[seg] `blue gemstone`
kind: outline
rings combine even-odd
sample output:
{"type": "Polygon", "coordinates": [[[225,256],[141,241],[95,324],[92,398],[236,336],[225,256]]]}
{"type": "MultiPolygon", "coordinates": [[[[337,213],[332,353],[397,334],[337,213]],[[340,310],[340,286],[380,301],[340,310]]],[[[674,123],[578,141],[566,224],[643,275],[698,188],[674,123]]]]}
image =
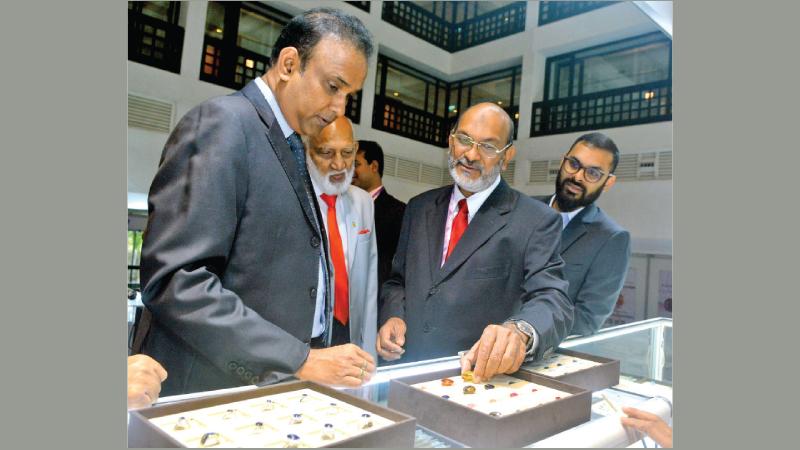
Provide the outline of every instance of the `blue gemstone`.
{"type": "Polygon", "coordinates": [[[449,395],[442,395],[442,398],[447,399],[451,398],[450,397],[449,395]]]}

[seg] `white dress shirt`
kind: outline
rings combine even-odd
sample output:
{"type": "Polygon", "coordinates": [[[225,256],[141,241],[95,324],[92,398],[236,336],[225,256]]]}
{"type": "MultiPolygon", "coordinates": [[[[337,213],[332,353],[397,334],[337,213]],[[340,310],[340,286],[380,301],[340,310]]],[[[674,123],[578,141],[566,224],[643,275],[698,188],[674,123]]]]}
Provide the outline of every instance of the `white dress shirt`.
{"type": "MultiPolygon", "coordinates": [[[[559,212],[562,218],[562,232],[566,228],[568,224],[584,207],[582,207],[570,212],[559,212]]],[[[549,205],[552,209],[555,198],[555,194],[551,198],[549,205]]]]}
{"type": "MultiPolygon", "coordinates": [[[[458,211],[458,202],[465,197],[456,184],[454,184],[448,208],[448,214],[446,224],[442,254],[440,266],[443,266],[447,252],[452,228],[452,223],[458,211]]],[[[473,193],[470,197],[466,198],[468,211],[468,225],[483,204],[500,183],[501,178],[499,174],[495,181],[486,189],[477,193],[473,193]]]]}
{"type": "MultiPolygon", "coordinates": [[[[312,327],[312,337],[319,337],[325,330],[325,293],[323,265],[326,264],[322,250],[323,246],[320,246],[320,264],[318,274],[318,281],[314,320],[312,327]]],[[[255,79],[255,83],[262,93],[274,114],[281,130],[285,138],[288,138],[294,131],[288,124],[272,91],[260,76],[259,77],[255,79]]],[[[324,222],[326,219],[327,206],[320,199],[318,203],[325,207],[325,211],[322,216],[324,222]]],[[[337,198],[337,206],[339,200],[337,198]]]]}

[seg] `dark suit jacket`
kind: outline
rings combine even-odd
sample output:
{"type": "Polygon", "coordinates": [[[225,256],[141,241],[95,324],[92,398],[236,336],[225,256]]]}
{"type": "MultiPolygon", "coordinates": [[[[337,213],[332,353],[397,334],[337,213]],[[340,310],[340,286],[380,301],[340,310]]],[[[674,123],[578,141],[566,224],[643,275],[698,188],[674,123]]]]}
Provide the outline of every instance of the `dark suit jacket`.
{"type": "MultiPolygon", "coordinates": [[[[600,328],[613,311],[627,275],[630,253],[630,234],[615,222],[593,203],[587,206],[572,219],[562,233],[561,248],[561,255],[565,262],[565,273],[569,283],[569,296],[575,307],[575,321],[570,334],[590,335],[600,328]]],[[[547,204],[553,195],[535,197],[547,204]]]]}
{"type": "Polygon", "coordinates": [[[382,300],[380,294],[380,287],[389,277],[391,269],[392,259],[395,253],[400,233],[401,226],[406,204],[389,194],[384,186],[384,188],[374,201],[375,219],[375,224],[378,252],[378,276],[379,296],[378,311],[382,305],[382,300]]]}
{"type": "Polygon", "coordinates": [[[453,355],[462,350],[468,350],[480,337],[485,327],[490,324],[499,324],[510,318],[524,319],[536,328],[541,340],[535,354],[537,358],[560,343],[571,328],[573,315],[572,306],[567,297],[567,284],[562,275],[563,263],[558,253],[560,242],[561,220],[557,212],[511,188],[502,180],[476,214],[445,264],[440,268],[448,204],[453,187],[449,186],[426,192],[412,199],[408,204],[390,278],[383,286],[384,307],[381,313],[382,324],[392,316],[403,318],[407,325],[405,352],[399,363],[453,355]]]}
{"type": "Polygon", "coordinates": [[[149,194],[149,220],[143,244],[141,267],[143,301],[153,315],[153,323],[142,350],[162,364],[169,373],[160,394],[167,395],[251,384],[274,382],[296,372],[307,357],[314,314],[321,245],[325,245],[324,235],[316,228],[314,213],[297,172],[297,163],[270,108],[256,85],[251,82],[240,92],[206,101],[188,112],[169,137],[149,194]]]}

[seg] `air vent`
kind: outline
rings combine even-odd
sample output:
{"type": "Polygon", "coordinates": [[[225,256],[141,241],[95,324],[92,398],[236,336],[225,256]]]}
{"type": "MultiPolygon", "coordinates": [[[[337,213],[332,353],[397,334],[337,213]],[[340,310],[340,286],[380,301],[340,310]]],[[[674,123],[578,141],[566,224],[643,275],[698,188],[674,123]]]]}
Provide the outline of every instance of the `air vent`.
{"type": "MultiPolygon", "coordinates": [[[[619,180],[638,180],[671,179],[672,175],[672,151],[663,151],[661,152],[649,152],[638,154],[625,154],[621,155],[615,174],[619,180]]],[[[548,183],[554,182],[557,177],[560,168],[561,160],[536,160],[530,162],[529,184],[548,183]]]]}
{"type": "Polygon", "coordinates": [[[501,176],[508,184],[512,186],[514,185],[516,166],[516,161],[512,159],[509,163],[505,171],[501,172],[501,176]]]}
{"type": "Polygon", "coordinates": [[[391,155],[385,154],[384,159],[384,176],[396,176],[397,158],[391,155]]]}
{"type": "Polygon", "coordinates": [[[173,104],[158,100],[147,98],[129,93],[128,96],[128,126],[166,133],[170,132],[173,113],[173,104]]]}
{"type": "Polygon", "coordinates": [[[415,161],[408,160],[401,158],[397,158],[397,165],[396,176],[399,178],[419,182],[419,169],[420,163],[415,161]]]}
{"type": "Polygon", "coordinates": [[[658,178],[667,179],[672,179],[672,151],[663,151],[658,153],[658,178]]]}
{"type": "Polygon", "coordinates": [[[421,165],[420,182],[437,186],[440,185],[443,176],[441,168],[423,163],[421,165]]]}

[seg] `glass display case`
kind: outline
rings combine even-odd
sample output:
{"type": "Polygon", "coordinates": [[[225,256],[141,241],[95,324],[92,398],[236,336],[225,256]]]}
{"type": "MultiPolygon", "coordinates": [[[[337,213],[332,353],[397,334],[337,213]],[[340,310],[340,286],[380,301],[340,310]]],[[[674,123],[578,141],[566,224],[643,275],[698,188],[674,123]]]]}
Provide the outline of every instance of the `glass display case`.
{"type": "MultiPolygon", "coordinates": [[[[616,446],[652,446],[652,441],[641,442],[642,437],[622,428],[618,420],[621,406],[634,406],[657,414],[671,424],[672,406],[672,319],[657,318],[604,329],[591,336],[567,338],[560,347],[620,361],[620,384],[592,393],[592,409],[590,421],[535,443],[530,446],[575,446],[579,447],[616,446]]],[[[459,356],[380,367],[369,383],[357,389],[342,390],[386,407],[388,397],[389,383],[392,379],[459,367],[459,356]]],[[[460,444],[418,425],[414,447],[427,448],[463,447],[460,444]]],[[[166,397],[159,399],[160,404],[208,395],[254,388],[249,386],[225,390],[166,397]]]]}

